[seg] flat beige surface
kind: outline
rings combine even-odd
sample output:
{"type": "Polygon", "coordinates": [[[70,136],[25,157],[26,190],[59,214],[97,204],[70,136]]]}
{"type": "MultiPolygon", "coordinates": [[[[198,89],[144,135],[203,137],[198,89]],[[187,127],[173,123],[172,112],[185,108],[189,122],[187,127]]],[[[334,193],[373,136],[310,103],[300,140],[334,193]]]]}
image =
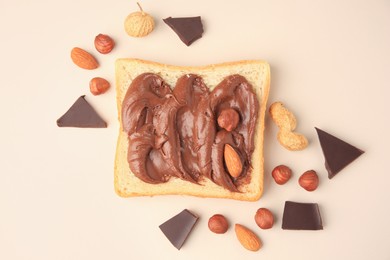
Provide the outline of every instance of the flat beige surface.
{"type": "Polygon", "coordinates": [[[0,5],[1,132],[0,142],[0,259],[238,259],[390,259],[389,243],[390,239],[389,172],[387,168],[390,143],[390,125],[388,111],[390,60],[390,1],[278,1],[172,1],[142,1],[143,7],[156,18],[156,30],[146,38],[136,39],[127,36],[123,28],[124,17],[137,8],[134,1],[19,1],[1,0],[0,5]],[[309,148],[300,152],[289,152],[276,142],[276,128],[267,116],[265,137],[265,190],[260,202],[248,202],[175,196],[122,199],[115,194],[113,186],[113,165],[118,127],[114,87],[100,97],[89,94],[88,83],[93,76],[101,76],[114,83],[114,61],[121,57],[135,57],[164,63],[192,66],[246,59],[264,59],[270,63],[272,76],[270,102],[280,100],[295,113],[298,121],[297,131],[304,133],[310,141],[309,148]],[[339,136],[367,152],[331,180],[327,179],[315,126],[339,136]],[[287,231],[280,229],[285,200],[319,203],[324,223],[324,231],[287,231]],[[55,122],[79,96],[84,95],[108,123],[108,129],[72,129],[58,128],[55,122]],[[186,207],[201,217],[182,250],[177,251],[160,232],[158,225],[186,207]],[[264,247],[255,253],[244,250],[236,239],[232,228],[224,235],[212,234],[207,228],[207,218],[216,213],[225,214],[232,224],[241,223],[251,228],[261,237],[264,247]],[[170,16],[191,16],[202,15],[205,29],[204,37],[189,47],[185,46],[161,19],[170,16]],[[101,67],[93,71],[85,71],[74,66],[70,59],[70,51],[75,45],[90,50],[99,60],[101,67]],[[297,185],[299,174],[308,169],[316,169],[320,176],[320,187],[310,194],[297,185]],[[269,207],[277,217],[272,230],[260,230],[252,219],[258,207],[269,207]],[[99,56],[93,47],[93,38],[99,33],[110,34],[118,44],[111,54],[99,56]],[[270,176],[271,169],[279,163],[290,165],[295,175],[285,186],[277,186],[270,176]]]}

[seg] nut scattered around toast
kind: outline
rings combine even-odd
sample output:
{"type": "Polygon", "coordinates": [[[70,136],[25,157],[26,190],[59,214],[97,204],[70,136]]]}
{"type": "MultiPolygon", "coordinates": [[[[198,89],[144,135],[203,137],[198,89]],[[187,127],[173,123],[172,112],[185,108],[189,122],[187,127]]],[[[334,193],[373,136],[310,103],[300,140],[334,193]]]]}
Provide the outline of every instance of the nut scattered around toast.
{"type": "Polygon", "coordinates": [[[287,149],[292,151],[296,151],[305,149],[308,145],[308,141],[306,137],[299,133],[294,132],[297,123],[294,114],[290,111],[280,102],[275,102],[269,107],[269,112],[272,119],[278,127],[279,131],[277,135],[277,138],[280,144],[287,149]]]}
{"type": "Polygon", "coordinates": [[[83,49],[82,49],[78,47],[74,47],[71,51],[71,58],[74,64],[81,68],[89,70],[92,70],[98,68],[99,65],[97,60],[95,59],[93,55],[83,49]]]}
{"type": "Polygon", "coordinates": [[[235,231],[237,239],[238,239],[242,246],[248,250],[253,251],[258,251],[262,247],[262,243],[258,236],[252,231],[246,227],[240,224],[235,224],[235,231]]]}

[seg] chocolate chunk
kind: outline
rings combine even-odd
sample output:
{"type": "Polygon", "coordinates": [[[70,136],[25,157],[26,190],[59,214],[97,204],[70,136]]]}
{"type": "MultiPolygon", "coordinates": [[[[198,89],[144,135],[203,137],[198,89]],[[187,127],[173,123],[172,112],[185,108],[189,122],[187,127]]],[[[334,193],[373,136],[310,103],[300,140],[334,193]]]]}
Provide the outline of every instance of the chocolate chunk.
{"type": "Polygon", "coordinates": [[[320,129],[315,128],[317,132],[322,149],[325,159],[325,166],[328,172],[328,178],[331,179],[339,172],[349,164],[359,157],[359,156],[365,152],[328,133],[320,129]]]}
{"type": "Polygon", "coordinates": [[[69,109],[66,113],[57,120],[57,125],[60,127],[68,127],[91,128],[106,128],[107,124],[96,112],[85,99],[85,95],[79,97],[76,101],[69,109]]]}
{"type": "Polygon", "coordinates": [[[282,229],[293,230],[321,230],[323,229],[321,217],[319,209],[317,203],[300,203],[296,202],[286,201],[285,204],[282,223],[282,229]]]}
{"type": "Polygon", "coordinates": [[[182,246],[193,228],[198,219],[198,217],[186,209],[180,213],[163,223],[159,227],[164,234],[173,245],[179,250],[182,246]]]}
{"type": "Polygon", "coordinates": [[[169,17],[163,20],[166,24],[172,28],[173,30],[179,37],[187,46],[190,46],[193,42],[202,37],[203,31],[203,27],[200,16],[196,16],[198,17],[189,17],[175,18],[169,17]]]}

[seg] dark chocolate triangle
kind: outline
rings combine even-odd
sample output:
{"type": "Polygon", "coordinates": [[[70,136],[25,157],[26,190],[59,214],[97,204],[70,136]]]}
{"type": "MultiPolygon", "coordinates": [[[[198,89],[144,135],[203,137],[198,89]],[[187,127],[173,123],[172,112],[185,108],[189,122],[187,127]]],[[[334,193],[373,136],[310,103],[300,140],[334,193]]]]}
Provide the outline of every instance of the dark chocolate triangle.
{"type": "Polygon", "coordinates": [[[57,120],[57,125],[60,127],[69,127],[90,128],[106,128],[107,124],[96,112],[85,99],[85,95],[79,97],[66,113],[57,120]]]}
{"type": "Polygon", "coordinates": [[[181,248],[191,231],[198,219],[198,217],[186,209],[180,213],[163,223],[159,227],[164,234],[173,245],[179,250],[181,248]]]}
{"type": "Polygon", "coordinates": [[[293,230],[323,230],[322,219],[320,213],[319,208],[317,203],[303,203],[288,201],[285,202],[282,223],[282,229],[293,230]]]}
{"type": "Polygon", "coordinates": [[[322,149],[325,159],[325,166],[328,172],[328,178],[331,179],[339,172],[349,164],[359,157],[359,156],[365,152],[328,133],[320,129],[315,128],[317,132],[318,136],[322,149]]]}
{"type": "Polygon", "coordinates": [[[196,16],[198,17],[189,17],[175,18],[169,17],[163,20],[166,24],[172,28],[173,30],[179,37],[187,46],[191,45],[193,42],[202,37],[203,31],[203,27],[200,16],[196,16]]]}

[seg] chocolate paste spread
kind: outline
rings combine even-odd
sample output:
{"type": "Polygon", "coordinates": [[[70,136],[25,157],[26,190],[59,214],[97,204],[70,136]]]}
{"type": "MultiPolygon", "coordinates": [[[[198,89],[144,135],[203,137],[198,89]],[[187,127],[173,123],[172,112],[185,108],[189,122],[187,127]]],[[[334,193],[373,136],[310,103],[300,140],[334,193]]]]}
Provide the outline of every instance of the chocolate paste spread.
{"type": "Polygon", "coordinates": [[[124,131],[128,134],[129,145],[128,150],[128,160],[131,171],[144,182],[153,184],[167,182],[172,176],[195,183],[200,183],[205,176],[217,184],[231,191],[238,192],[238,184],[250,181],[250,172],[251,168],[250,159],[254,149],[254,139],[259,107],[259,103],[250,83],[242,75],[231,75],[222,80],[211,93],[199,75],[187,74],[179,78],[173,90],[164,81],[159,75],[151,73],[144,73],[135,78],[128,89],[122,105],[122,123],[124,131]],[[242,173],[236,178],[231,177],[226,168],[224,161],[224,149],[225,143],[231,145],[240,157],[243,167],[242,173]],[[233,108],[239,114],[239,123],[231,132],[220,127],[216,121],[222,110],[233,108]]]}

